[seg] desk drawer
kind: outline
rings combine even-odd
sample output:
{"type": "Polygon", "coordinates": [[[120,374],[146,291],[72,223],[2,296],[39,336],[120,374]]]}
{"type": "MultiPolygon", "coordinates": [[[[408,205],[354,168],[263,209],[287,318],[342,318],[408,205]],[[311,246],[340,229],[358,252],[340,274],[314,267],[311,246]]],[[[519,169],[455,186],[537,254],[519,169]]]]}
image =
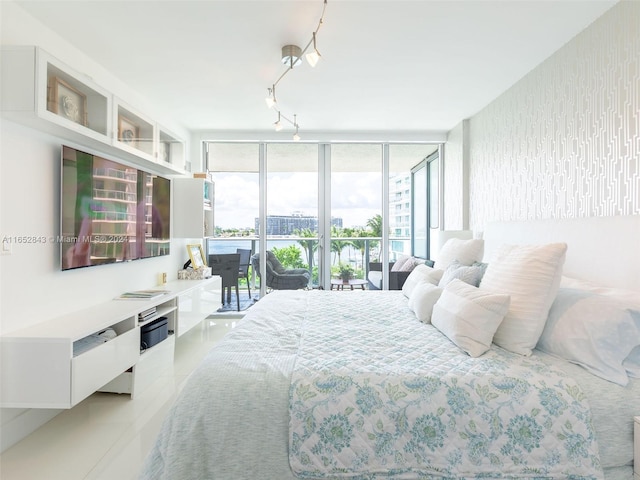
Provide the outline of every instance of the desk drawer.
{"type": "Polygon", "coordinates": [[[134,328],[119,335],[115,338],[72,359],[71,372],[71,406],[75,405],[118,376],[137,362],[140,354],[140,328],[134,328]]]}

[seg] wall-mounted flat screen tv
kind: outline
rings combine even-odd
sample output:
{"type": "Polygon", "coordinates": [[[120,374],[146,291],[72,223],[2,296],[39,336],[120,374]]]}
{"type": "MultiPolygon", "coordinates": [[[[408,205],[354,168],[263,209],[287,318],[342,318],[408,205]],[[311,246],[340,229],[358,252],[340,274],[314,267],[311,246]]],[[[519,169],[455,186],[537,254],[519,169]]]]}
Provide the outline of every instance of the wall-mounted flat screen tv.
{"type": "Polygon", "coordinates": [[[170,254],[170,220],[171,184],[169,179],[96,155],[63,145],[62,150],[61,185],[61,219],[60,224],[61,264],[62,270],[127,261],[170,254]]]}

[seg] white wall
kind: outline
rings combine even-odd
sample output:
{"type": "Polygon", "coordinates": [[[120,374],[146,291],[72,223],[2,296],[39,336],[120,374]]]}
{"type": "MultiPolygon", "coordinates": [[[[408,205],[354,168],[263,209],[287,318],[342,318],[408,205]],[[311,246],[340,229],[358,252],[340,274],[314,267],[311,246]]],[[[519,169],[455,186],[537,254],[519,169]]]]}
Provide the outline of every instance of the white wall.
{"type": "Polygon", "coordinates": [[[470,120],[470,228],[481,230],[488,221],[500,221],[640,214],[640,1],[622,1],[615,6],[470,120]]]}
{"type": "MultiPolygon", "coordinates": [[[[188,240],[180,239],[172,241],[170,256],[140,260],[123,264],[105,265],[61,272],[59,245],[48,239],[59,235],[60,148],[63,140],[3,119],[0,124],[0,242],[4,236],[41,236],[47,239],[45,243],[27,244],[14,244],[10,255],[0,255],[0,333],[4,333],[37,323],[69,312],[112,299],[124,290],[155,287],[160,272],[167,272],[169,280],[177,278],[177,271],[187,259],[185,246],[188,240]]],[[[173,124],[170,117],[165,117],[149,108],[141,97],[128,89],[123,81],[112,76],[73,46],[66,43],[11,2],[2,2],[2,45],[38,45],[73,68],[90,76],[98,83],[135,107],[145,112],[185,138],[189,138],[188,132],[179,125],[173,124]]],[[[0,449],[4,449],[30,432],[56,414],[56,411],[40,410],[1,409],[0,414],[0,449]]]]}

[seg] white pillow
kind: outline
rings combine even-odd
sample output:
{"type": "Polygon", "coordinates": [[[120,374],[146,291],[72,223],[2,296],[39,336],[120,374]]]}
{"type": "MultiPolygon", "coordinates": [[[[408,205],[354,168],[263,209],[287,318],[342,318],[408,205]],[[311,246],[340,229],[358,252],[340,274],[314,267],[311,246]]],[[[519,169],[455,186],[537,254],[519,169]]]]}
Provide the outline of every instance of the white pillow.
{"type": "Polygon", "coordinates": [[[474,239],[464,240],[457,238],[450,238],[441,248],[434,265],[434,268],[445,270],[453,261],[457,260],[463,265],[471,265],[475,262],[481,262],[484,250],[484,240],[480,239],[474,239]]]}
{"type": "Polygon", "coordinates": [[[563,275],[561,278],[560,288],[568,288],[587,291],[593,293],[609,297],[614,298],[623,302],[630,307],[635,308],[640,310],[640,292],[636,291],[614,288],[604,287],[585,280],[581,280],[569,277],[563,275]]]}
{"type": "Polygon", "coordinates": [[[477,357],[485,353],[490,348],[495,331],[503,320],[508,310],[510,301],[509,296],[504,294],[496,294],[483,291],[460,280],[454,278],[445,288],[439,299],[434,306],[431,321],[433,325],[437,328],[459,347],[473,357],[477,357]]]}
{"type": "Polygon", "coordinates": [[[639,367],[640,353],[640,312],[628,308],[628,305],[609,297],[582,290],[560,288],[550,310],[548,319],[537,346],[540,350],[566,359],[583,367],[595,375],[617,384],[624,386],[628,383],[628,373],[634,376],[640,372],[633,369],[639,367]],[[631,371],[627,373],[627,363],[631,371]]]}
{"type": "Polygon", "coordinates": [[[407,255],[399,255],[397,259],[392,266],[390,270],[391,271],[401,271],[402,268],[407,261],[411,260],[411,257],[407,255]]]}
{"type": "Polygon", "coordinates": [[[491,259],[479,287],[482,290],[509,294],[511,298],[510,308],[504,320],[494,335],[494,343],[512,352],[529,356],[536,345],[544,327],[549,310],[558,290],[567,247],[564,242],[542,245],[503,245],[497,252],[495,258],[491,259]]]}
{"type": "Polygon", "coordinates": [[[459,261],[456,260],[448,266],[439,282],[439,287],[445,287],[448,283],[454,279],[460,279],[466,283],[477,287],[479,284],[486,269],[487,264],[483,264],[476,262],[470,266],[461,265],[459,261]]]}
{"type": "Polygon", "coordinates": [[[418,320],[426,323],[430,323],[433,307],[440,297],[442,293],[443,289],[428,282],[423,282],[415,286],[409,298],[408,305],[410,309],[414,312],[418,320]]]}
{"type": "Polygon", "coordinates": [[[410,297],[412,292],[416,285],[426,282],[437,285],[443,274],[443,270],[435,269],[422,264],[416,266],[408,276],[402,288],[403,294],[408,298],[410,297]]]}

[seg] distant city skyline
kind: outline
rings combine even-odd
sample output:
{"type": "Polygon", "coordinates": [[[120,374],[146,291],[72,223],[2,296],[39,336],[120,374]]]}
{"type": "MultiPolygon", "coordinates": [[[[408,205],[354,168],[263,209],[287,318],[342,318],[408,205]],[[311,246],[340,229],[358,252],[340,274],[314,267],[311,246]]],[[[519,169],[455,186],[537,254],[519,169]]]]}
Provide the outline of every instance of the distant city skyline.
{"type": "MultiPolygon", "coordinates": [[[[224,173],[216,175],[215,189],[214,224],[221,229],[242,229],[255,227],[255,220],[259,211],[259,199],[257,174],[224,173]]],[[[365,227],[368,219],[381,214],[381,194],[380,175],[375,173],[362,172],[357,174],[340,174],[332,178],[333,195],[332,202],[332,217],[341,218],[344,227],[365,227]]],[[[269,178],[269,187],[267,201],[268,215],[278,215],[289,216],[295,213],[310,216],[318,216],[317,195],[317,177],[315,173],[298,172],[294,173],[280,173],[269,178]]]]}

